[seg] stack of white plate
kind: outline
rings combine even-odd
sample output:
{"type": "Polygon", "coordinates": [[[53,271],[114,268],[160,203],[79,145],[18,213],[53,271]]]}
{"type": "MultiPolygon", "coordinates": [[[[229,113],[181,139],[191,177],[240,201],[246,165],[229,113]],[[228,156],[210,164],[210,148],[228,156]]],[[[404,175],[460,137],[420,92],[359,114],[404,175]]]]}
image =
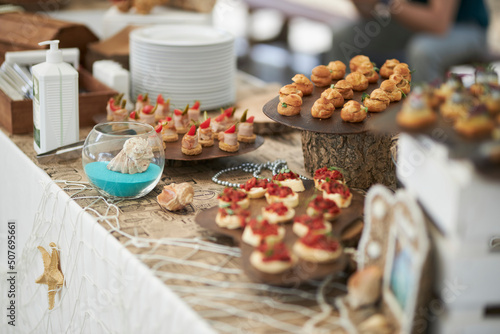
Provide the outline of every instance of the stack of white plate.
{"type": "Polygon", "coordinates": [[[188,104],[192,105],[196,99],[200,101],[202,110],[210,110],[229,105],[235,103],[236,89],[235,85],[236,71],[236,59],[234,49],[234,37],[229,33],[209,26],[195,25],[162,25],[136,29],[130,33],[130,66],[132,85],[132,94],[134,98],[138,95],[148,93],[154,100],[158,94],[162,94],[165,99],[170,98],[171,107],[182,109],[188,104]]]}

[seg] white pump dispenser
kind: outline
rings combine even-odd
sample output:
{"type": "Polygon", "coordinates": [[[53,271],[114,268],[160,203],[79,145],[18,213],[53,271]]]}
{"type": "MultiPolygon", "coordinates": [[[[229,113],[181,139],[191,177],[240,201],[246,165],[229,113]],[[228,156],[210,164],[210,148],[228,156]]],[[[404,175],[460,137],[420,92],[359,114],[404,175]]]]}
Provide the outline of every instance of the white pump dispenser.
{"type": "Polygon", "coordinates": [[[50,45],[50,49],[46,52],[46,62],[51,63],[59,63],[63,61],[62,52],[58,47],[59,43],[59,40],[50,40],[52,41],[48,41],[40,42],[39,45],[50,45]]]}
{"type": "Polygon", "coordinates": [[[36,65],[32,67],[34,96],[33,101],[34,145],[35,150],[38,154],[47,152],[56,148],[74,143],[79,140],[78,84],[78,73],[76,69],[70,65],[63,62],[62,51],[58,49],[59,40],[40,42],[39,45],[45,45],[50,44],[50,48],[46,54],[46,62],[36,65]]]}

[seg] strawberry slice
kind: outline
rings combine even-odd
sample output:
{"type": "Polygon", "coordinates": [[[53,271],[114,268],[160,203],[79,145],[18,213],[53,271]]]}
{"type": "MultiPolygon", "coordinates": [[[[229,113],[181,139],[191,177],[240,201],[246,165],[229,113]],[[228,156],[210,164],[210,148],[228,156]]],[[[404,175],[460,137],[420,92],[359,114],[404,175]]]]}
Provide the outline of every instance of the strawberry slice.
{"type": "Polygon", "coordinates": [[[157,101],[156,99],[157,104],[164,104],[165,101],[164,100],[163,96],[160,94],[158,94],[157,101]]]}
{"type": "Polygon", "coordinates": [[[209,127],[210,125],[211,118],[208,118],[208,119],[201,123],[200,126],[201,129],[205,129],[209,127]]]}
{"type": "Polygon", "coordinates": [[[246,121],[248,123],[253,123],[254,121],[254,116],[249,117],[246,121]]]}
{"type": "Polygon", "coordinates": [[[191,126],[191,127],[188,133],[187,134],[187,135],[192,136],[194,136],[196,132],[196,125],[195,125],[191,126]]]}
{"type": "Polygon", "coordinates": [[[229,134],[234,133],[235,133],[236,129],[236,125],[232,125],[230,128],[225,131],[225,133],[229,134]]]}
{"type": "Polygon", "coordinates": [[[155,127],[155,130],[158,134],[159,133],[162,131],[162,125],[161,123],[159,124],[155,127]]]}
{"type": "Polygon", "coordinates": [[[224,110],[224,114],[228,117],[231,117],[233,115],[234,107],[230,107],[224,110]]]}
{"type": "Polygon", "coordinates": [[[117,105],[115,100],[114,98],[110,98],[110,100],[108,101],[110,109],[113,111],[116,111],[120,109],[120,105],[117,105]]]}
{"type": "Polygon", "coordinates": [[[225,112],[224,114],[223,112],[222,114],[216,117],[215,120],[215,121],[220,122],[222,122],[226,116],[225,112]]]}
{"type": "Polygon", "coordinates": [[[179,109],[174,109],[174,114],[178,116],[182,116],[183,113],[184,112],[179,109]]]}
{"type": "Polygon", "coordinates": [[[154,106],[152,105],[147,105],[143,107],[142,112],[145,114],[151,114],[154,108],[154,106]]]}
{"type": "Polygon", "coordinates": [[[137,101],[143,101],[143,95],[141,94],[140,93],[137,97],[137,101]]]}
{"type": "Polygon", "coordinates": [[[129,118],[136,120],[138,119],[136,112],[137,111],[132,111],[129,116],[129,118]]]}
{"type": "Polygon", "coordinates": [[[191,109],[196,109],[197,111],[200,107],[200,103],[199,101],[195,101],[195,102],[191,109]]]}

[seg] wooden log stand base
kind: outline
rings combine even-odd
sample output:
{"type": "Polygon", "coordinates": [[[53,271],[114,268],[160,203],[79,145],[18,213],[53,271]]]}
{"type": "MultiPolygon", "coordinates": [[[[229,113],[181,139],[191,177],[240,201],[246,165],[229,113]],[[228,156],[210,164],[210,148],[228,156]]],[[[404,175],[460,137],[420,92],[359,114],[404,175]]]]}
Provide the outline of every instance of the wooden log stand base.
{"type": "Polygon", "coordinates": [[[335,134],[321,133],[303,130],[301,133],[305,169],[310,175],[314,175],[316,169],[326,166],[335,166],[343,169],[344,176],[349,187],[367,189],[374,184],[380,183],[392,189],[396,189],[396,183],[395,166],[391,156],[392,136],[373,134],[367,132],[354,134],[335,134]]]}

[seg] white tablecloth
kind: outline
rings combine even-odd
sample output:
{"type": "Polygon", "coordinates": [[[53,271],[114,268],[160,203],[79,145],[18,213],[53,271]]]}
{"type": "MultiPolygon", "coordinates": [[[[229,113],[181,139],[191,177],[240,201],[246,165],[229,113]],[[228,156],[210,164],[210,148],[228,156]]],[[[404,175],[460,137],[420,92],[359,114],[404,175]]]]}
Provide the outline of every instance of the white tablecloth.
{"type": "Polygon", "coordinates": [[[214,333],[205,321],[201,318],[162,282],[141,262],[120,244],[118,240],[96,222],[96,218],[86,212],[42,170],[35,165],[7,136],[0,131],[0,242],[2,257],[0,266],[1,282],[1,333],[151,333],[214,333]],[[36,247],[41,246],[49,250],[49,242],[55,242],[60,250],[61,268],[65,278],[64,287],[57,293],[54,310],[48,311],[47,286],[34,283],[43,271],[42,256],[36,247]],[[7,221],[17,221],[16,242],[16,328],[7,325],[6,308],[8,304],[6,278],[7,273],[6,242],[7,221]]]}

